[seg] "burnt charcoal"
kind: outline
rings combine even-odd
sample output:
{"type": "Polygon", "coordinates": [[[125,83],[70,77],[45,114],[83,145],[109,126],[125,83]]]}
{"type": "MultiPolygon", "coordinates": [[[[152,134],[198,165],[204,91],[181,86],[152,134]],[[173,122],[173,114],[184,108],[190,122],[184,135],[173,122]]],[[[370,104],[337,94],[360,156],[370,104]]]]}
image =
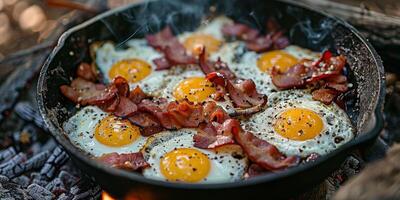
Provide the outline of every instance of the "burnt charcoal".
{"type": "Polygon", "coordinates": [[[82,200],[91,199],[96,200],[94,199],[99,199],[101,194],[101,188],[98,186],[97,186],[93,188],[84,192],[77,194],[74,196],[73,200],[82,200]]]}
{"type": "Polygon", "coordinates": [[[43,187],[47,185],[48,183],[48,181],[41,179],[33,179],[31,183],[34,184],[32,183],[39,185],[43,187]]]}
{"type": "Polygon", "coordinates": [[[54,179],[50,182],[47,184],[45,188],[53,193],[53,194],[58,195],[59,195],[67,191],[64,185],[64,184],[60,178],[56,178],[54,179]]]}
{"type": "Polygon", "coordinates": [[[30,148],[28,150],[29,153],[33,155],[35,155],[41,152],[42,146],[40,142],[35,142],[37,143],[32,144],[30,148]]]}
{"type": "Polygon", "coordinates": [[[81,172],[77,169],[72,161],[73,160],[70,160],[60,168],[60,171],[66,171],[70,173],[72,175],[78,177],[81,175],[81,172]]]}
{"type": "Polygon", "coordinates": [[[98,186],[94,186],[91,190],[92,195],[94,198],[95,199],[99,199],[101,195],[102,190],[100,186],[96,185],[98,186]]]}
{"type": "MultiPolygon", "coordinates": [[[[34,84],[37,80],[38,70],[40,69],[50,50],[48,46],[53,44],[58,37],[52,37],[52,41],[48,42],[46,48],[37,49],[33,46],[34,51],[28,51],[20,55],[12,56],[12,62],[7,58],[5,58],[7,65],[12,66],[13,71],[4,79],[0,85],[0,195],[0,200],[12,200],[53,199],[72,200],[74,196],[69,191],[70,188],[76,185],[81,175],[78,169],[71,164],[67,162],[69,159],[66,153],[56,146],[58,146],[49,134],[42,134],[48,130],[37,108],[35,101],[36,88],[34,84]]],[[[81,197],[86,196],[81,193],[88,192],[87,199],[93,199],[93,188],[95,184],[88,182],[89,187],[85,187],[86,191],[80,186],[79,193],[81,197]]],[[[77,20],[84,19],[79,15],[73,15],[67,22],[73,24],[77,20]]],[[[64,26],[59,26],[57,32],[64,29],[64,26]]]]}
{"type": "Polygon", "coordinates": [[[59,196],[58,196],[57,200],[71,200],[74,198],[71,196],[69,196],[64,193],[62,194],[59,196]]]}
{"type": "Polygon", "coordinates": [[[44,187],[48,184],[48,182],[45,177],[43,177],[40,173],[34,172],[32,174],[31,172],[31,177],[32,183],[34,183],[44,187]]]}
{"type": "Polygon", "coordinates": [[[28,193],[24,190],[22,189],[20,185],[10,182],[6,183],[0,184],[0,199],[4,200],[6,199],[15,200],[19,200],[32,199],[28,193]]]}
{"type": "Polygon", "coordinates": [[[90,199],[90,191],[85,191],[85,192],[78,194],[74,196],[73,200],[79,200],[90,199]]]}
{"type": "Polygon", "coordinates": [[[46,152],[42,152],[34,156],[27,161],[26,162],[22,161],[18,163],[11,167],[9,167],[1,171],[3,175],[4,175],[10,178],[13,178],[22,174],[33,169],[35,169],[39,168],[44,165],[45,161],[46,161],[50,154],[48,151],[44,151],[46,152]]]}
{"type": "Polygon", "coordinates": [[[25,176],[26,175],[22,175],[20,176],[19,176],[15,178],[12,179],[13,182],[25,188],[30,184],[30,180],[29,177],[25,176]]]}
{"type": "Polygon", "coordinates": [[[48,179],[49,179],[53,178],[58,169],[69,159],[68,155],[59,147],[57,147],[50,156],[43,167],[40,172],[40,174],[48,179]]]}
{"type": "Polygon", "coordinates": [[[16,114],[22,119],[26,121],[32,122],[37,126],[41,128],[46,131],[48,130],[46,125],[45,125],[44,121],[37,110],[28,102],[20,102],[16,104],[15,109],[14,109],[16,114]]]}
{"type": "Polygon", "coordinates": [[[71,186],[70,193],[74,195],[76,196],[74,197],[88,197],[93,198],[101,193],[101,188],[98,186],[97,186],[87,178],[81,178],[77,184],[72,187],[71,186]]]}
{"type": "Polygon", "coordinates": [[[9,178],[14,176],[14,170],[15,170],[19,171],[21,167],[21,163],[25,162],[26,160],[26,156],[25,154],[21,152],[15,156],[10,160],[6,162],[3,162],[0,166],[0,174],[5,176],[9,177],[9,178]]]}
{"type": "MultiPolygon", "coordinates": [[[[35,55],[31,55],[26,57],[22,63],[18,66],[16,66],[15,70],[10,74],[0,87],[0,123],[5,119],[6,115],[5,113],[13,107],[20,96],[21,92],[27,85],[32,78],[36,75],[38,70],[41,68],[42,64],[46,57],[47,56],[38,56],[37,55],[35,59],[31,58],[35,55]]],[[[42,53],[46,53],[50,50],[45,49],[42,53]]]]}
{"type": "Polygon", "coordinates": [[[55,196],[50,191],[43,187],[39,185],[35,184],[32,184],[28,186],[26,190],[31,197],[36,200],[52,200],[55,196]]]}
{"type": "Polygon", "coordinates": [[[0,164],[0,170],[4,168],[10,168],[8,167],[13,166],[26,160],[26,154],[25,154],[21,152],[20,152],[9,160],[0,164]]]}
{"type": "Polygon", "coordinates": [[[10,147],[1,151],[0,152],[0,164],[1,162],[2,161],[6,161],[10,159],[16,155],[16,151],[15,151],[14,147],[10,147]]]}
{"type": "Polygon", "coordinates": [[[9,178],[5,176],[1,175],[0,176],[0,183],[7,183],[9,180],[9,178]]]}
{"type": "Polygon", "coordinates": [[[70,192],[71,194],[75,195],[83,192],[84,190],[85,192],[85,189],[81,189],[79,185],[74,185],[76,186],[71,187],[70,192]]]}
{"type": "Polygon", "coordinates": [[[64,170],[59,173],[58,178],[61,179],[61,180],[67,189],[71,188],[74,185],[78,182],[78,178],[72,175],[66,171],[65,172],[64,170]]]}
{"type": "Polygon", "coordinates": [[[34,172],[30,174],[30,177],[32,180],[37,179],[41,179],[42,178],[40,173],[34,172]]]}

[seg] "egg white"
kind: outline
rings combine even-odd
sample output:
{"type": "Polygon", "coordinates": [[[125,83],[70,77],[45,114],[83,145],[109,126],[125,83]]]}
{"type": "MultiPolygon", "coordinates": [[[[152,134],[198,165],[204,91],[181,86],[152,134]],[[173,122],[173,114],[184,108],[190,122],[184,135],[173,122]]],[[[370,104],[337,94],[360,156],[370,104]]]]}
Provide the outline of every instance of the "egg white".
{"type": "Polygon", "coordinates": [[[257,91],[262,94],[268,95],[277,90],[272,83],[270,76],[266,73],[261,71],[257,66],[257,60],[259,56],[256,52],[248,51],[246,49],[244,42],[233,42],[224,44],[220,51],[216,53],[211,55],[211,60],[216,60],[220,57],[223,62],[226,62],[229,68],[234,72],[237,77],[245,79],[250,79],[254,81],[256,85],[257,91]]]}
{"type": "Polygon", "coordinates": [[[105,117],[110,115],[99,108],[94,106],[86,106],[79,111],[73,116],[66,121],[63,126],[65,132],[72,143],[79,148],[93,156],[100,156],[107,153],[126,153],[139,152],[146,140],[146,138],[140,135],[133,143],[124,146],[118,147],[113,147],[107,146],[103,144],[96,140],[94,136],[95,129],[97,124],[105,117]]]}
{"type": "Polygon", "coordinates": [[[102,74],[105,82],[109,83],[113,80],[109,76],[109,72],[112,67],[116,62],[126,59],[130,59],[134,58],[139,59],[145,61],[152,66],[152,72],[145,78],[135,83],[129,83],[131,89],[135,88],[136,86],[140,86],[143,91],[148,94],[154,96],[158,96],[161,90],[165,84],[164,79],[167,73],[165,70],[155,71],[156,67],[153,60],[157,58],[162,57],[162,55],[154,49],[148,45],[145,39],[132,39],[127,42],[128,49],[117,49],[114,44],[110,42],[106,42],[96,49],[96,57],[95,55],[96,64],[98,68],[102,74]]]}
{"type": "MultiPolygon", "coordinates": [[[[174,67],[169,70],[168,74],[165,79],[166,84],[162,91],[161,97],[168,99],[168,101],[173,101],[177,100],[173,95],[173,93],[178,85],[180,84],[180,82],[188,78],[195,77],[205,77],[204,73],[196,66],[188,66],[183,68],[181,67],[174,67]]],[[[231,114],[235,112],[232,102],[228,99],[221,101],[216,101],[211,98],[209,98],[205,101],[215,101],[217,105],[222,107],[228,114],[231,114]]]]}
{"type": "Polygon", "coordinates": [[[250,117],[248,120],[242,121],[242,125],[245,130],[252,131],[258,137],[269,142],[274,145],[283,153],[287,155],[299,155],[303,157],[315,153],[322,155],[326,154],[336,149],[347,142],[351,140],[354,136],[352,125],[350,120],[345,112],[334,103],[330,105],[326,105],[318,101],[313,100],[311,95],[307,91],[299,90],[288,90],[286,91],[278,92],[270,96],[268,100],[268,108],[265,110],[250,117]],[[291,140],[286,138],[275,132],[274,127],[275,121],[282,112],[291,108],[303,108],[311,110],[317,113],[321,118],[323,122],[323,129],[319,135],[312,139],[301,141],[291,140]]]}
{"type": "Polygon", "coordinates": [[[214,183],[231,182],[243,179],[243,177],[247,168],[248,161],[241,149],[238,145],[227,145],[211,150],[200,149],[195,147],[194,148],[193,135],[197,133],[195,129],[181,129],[176,131],[167,131],[159,133],[149,138],[148,141],[142,151],[145,158],[151,167],[147,168],[143,171],[143,175],[148,178],[159,180],[166,180],[160,170],[160,160],[163,155],[178,148],[192,148],[200,151],[206,155],[210,159],[211,167],[208,176],[199,183],[214,183]]]}
{"type": "Polygon", "coordinates": [[[304,59],[316,60],[320,58],[321,54],[319,52],[315,52],[305,48],[295,45],[290,45],[282,49],[282,50],[291,55],[295,57],[299,60],[304,59]]]}
{"type": "Polygon", "coordinates": [[[194,34],[205,34],[210,35],[217,39],[221,41],[224,41],[224,36],[221,30],[223,26],[228,24],[232,24],[233,22],[232,20],[224,16],[220,16],[210,20],[203,20],[201,25],[195,30],[191,32],[185,32],[181,34],[180,33],[177,37],[180,42],[185,42],[186,38],[194,34]]]}
{"type": "MultiPolygon", "coordinates": [[[[271,76],[267,73],[260,70],[257,65],[257,61],[262,54],[247,50],[244,42],[240,41],[236,41],[224,44],[219,51],[211,55],[210,59],[216,61],[219,57],[223,61],[227,63],[228,66],[238,77],[246,79],[250,79],[254,81],[256,85],[257,91],[262,94],[269,95],[277,91],[277,89],[272,82],[271,76]]],[[[281,50],[295,57],[299,60],[304,59],[304,58],[314,60],[318,59],[320,54],[304,48],[295,45],[291,45],[281,50]]]]}

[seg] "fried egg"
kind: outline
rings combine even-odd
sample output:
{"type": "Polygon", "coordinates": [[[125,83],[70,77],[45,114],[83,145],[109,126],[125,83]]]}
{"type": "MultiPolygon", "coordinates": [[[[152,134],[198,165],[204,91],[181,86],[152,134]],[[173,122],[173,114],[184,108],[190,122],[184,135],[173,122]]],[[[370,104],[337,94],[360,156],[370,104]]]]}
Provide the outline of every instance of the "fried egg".
{"type": "Polygon", "coordinates": [[[248,160],[239,145],[226,145],[210,150],[200,149],[193,146],[193,135],[197,133],[195,129],[181,129],[176,131],[170,131],[162,132],[149,138],[142,151],[144,157],[151,166],[143,171],[143,175],[148,178],[176,182],[199,183],[217,183],[238,181],[242,179],[248,164],[248,160]]]}
{"type": "Polygon", "coordinates": [[[299,155],[303,157],[315,153],[322,155],[329,153],[349,141],[354,137],[352,125],[350,120],[345,112],[334,103],[330,105],[326,105],[318,101],[313,100],[311,95],[307,91],[297,90],[289,90],[278,92],[271,95],[268,100],[268,108],[265,110],[252,116],[247,120],[242,121],[243,129],[254,132],[256,136],[273,144],[283,153],[287,155],[299,155]]]}
{"type": "Polygon", "coordinates": [[[72,143],[84,151],[94,156],[100,156],[103,154],[115,152],[120,153],[125,153],[138,152],[142,147],[146,140],[146,137],[141,136],[139,127],[132,124],[129,120],[116,117],[103,111],[99,108],[94,106],[86,106],[79,111],[67,121],[63,125],[64,130],[72,143]]]}
{"type": "Polygon", "coordinates": [[[278,89],[273,84],[269,72],[275,65],[283,71],[296,64],[302,59],[308,59],[315,60],[319,58],[320,54],[298,46],[291,45],[281,50],[274,50],[259,54],[255,52],[246,50],[245,42],[237,41],[223,45],[220,51],[214,54],[209,58],[212,60],[216,60],[220,57],[222,61],[226,62],[229,67],[238,77],[252,80],[255,82],[257,89],[260,93],[268,95],[274,92],[278,89]]]}
{"type": "Polygon", "coordinates": [[[164,79],[168,71],[155,71],[156,65],[152,62],[156,58],[162,57],[162,55],[154,49],[148,45],[145,39],[132,39],[127,42],[128,49],[118,49],[112,42],[107,42],[96,48],[95,53],[96,53],[95,60],[98,68],[103,76],[106,83],[110,83],[116,76],[122,76],[128,81],[131,89],[135,88],[136,86],[140,86],[143,91],[148,94],[154,96],[158,96],[161,90],[165,84],[164,79]]]}
{"type": "Polygon", "coordinates": [[[213,95],[215,95],[217,88],[211,82],[207,80],[203,72],[196,66],[188,66],[184,68],[180,67],[174,67],[169,70],[168,75],[165,80],[166,85],[162,92],[161,97],[168,99],[170,101],[181,100],[186,99],[194,103],[201,103],[207,101],[215,101],[217,105],[221,106],[227,113],[234,113],[235,111],[232,102],[228,99],[217,101],[213,100],[213,95]]]}

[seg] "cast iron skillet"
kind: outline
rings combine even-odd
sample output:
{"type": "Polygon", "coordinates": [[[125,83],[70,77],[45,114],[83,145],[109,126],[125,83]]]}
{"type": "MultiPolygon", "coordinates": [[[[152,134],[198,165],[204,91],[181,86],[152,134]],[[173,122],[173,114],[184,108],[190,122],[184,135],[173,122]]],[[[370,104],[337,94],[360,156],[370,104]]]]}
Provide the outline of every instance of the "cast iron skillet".
{"type": "Polygon", "coordinates": [[[286,2],[276,1],[236,0],[212,0],[198,1],[174,0],[172,1],[153,1],[129,6],[107,12],[71,29],[62,35],[57,46],[49,57],[41,71],[38,86],[38,102],[41,113],[52,134],[71,156],[77,166],[93,178],[105,189],[115,194],[122,195],[129,193],[148,198],[159,199],[172,199],[188,198],[193,199],[216,198],[261,197],[288,197],[313,186],[321,181],[342,163],[350,151],[357,147],[363,146],[375,140],[383,125],[381,112],[384,96],[384,71],[380,58],[368,42],[351,26],[343,21],[302,5],[286,2]],[[211,184],[204,185],[197,184],[170,183],[147,179],[138,174],[108,167],[92,160],[81,151],[73,146],[66,136],[62,128],[62,123],[77,111],[74,105],[59,93],[59,86],[63,84],[69,84],[79,63],[83,61],[90,62],[88,47],[94,41],[112,40],[119,46],[123,48],[126,41],[132,38],[141,38],[147,33],[156,33],[167,24],[171,26],[176,33],[195,29],[205,16],[210,16],[218,14],[223,14],[236,20],[262,29],[264,23],[268,17],[274,16],[287,31],[292,43],[317,51],[328,49],[346,56],[349,64],[351,81],[356,89],[357,94],[347,106],[347,111],[357,130],[357,137],[337,150],[313,162],[277,173],[272,173],[247,180],[233,183],[211,184]]]}

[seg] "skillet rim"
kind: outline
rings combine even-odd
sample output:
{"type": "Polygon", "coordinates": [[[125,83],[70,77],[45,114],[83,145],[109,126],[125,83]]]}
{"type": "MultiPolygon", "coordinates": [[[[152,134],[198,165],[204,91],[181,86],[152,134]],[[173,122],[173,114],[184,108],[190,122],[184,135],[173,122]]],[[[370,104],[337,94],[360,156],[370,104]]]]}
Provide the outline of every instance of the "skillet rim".
{"type": "MultiPolygon", "coordinates": [[[[321,157],[313,162],[307,163],[276,173],[270,173],[245,180],[235,182],[221,183],[197,184],[175,183],[145,178],[143,175],[113,168],[98,162],[90,158],[84,154],[77,148],[64,139],[62,128],[54,125],[47,114],[44,99],[44,93],[48,90],[44,86],[46,82],[46,78],[48,74],[48,69],[56,54],[63,48],[66,41],[72,34],[102,19],[114,14],[148,2],[155,2],[158,0],[149,0],[145,2],[139,2],[111,10],[96,16],[78,25],[73,27],[62,34],[59,39],[57,44],[46,60],[41,70],[37,86],[37,100],[40,113],[51,134],[62,147],[75,158],[91,167],[119,178],[129,179],[141,183],[173,189],[224,189],[242,187],[246,187],[267,182],[273,182],[280,179],[289,177],[301,172],[311,169],[342,153],[346,153],[357,147],[361,146],[374,140],[383,128],[383,107],[385,92],[384,67],[379,56],[368,40],[361,35],[353,26],[341,19],[330,15],[305,4],[297,2],[285,0],[277,0],[280,2],[316,13],[334,20],[348,29],[358,38],[371,54],[373,59],[376,64],[379,76],[379,88],[376,101],[372,108],[376,108],[370,113],[375,123],[369,131],[361,134],[339,148],[321,157]]],[[[368,124],[370,121],[366,121],[368,124]]]]}

